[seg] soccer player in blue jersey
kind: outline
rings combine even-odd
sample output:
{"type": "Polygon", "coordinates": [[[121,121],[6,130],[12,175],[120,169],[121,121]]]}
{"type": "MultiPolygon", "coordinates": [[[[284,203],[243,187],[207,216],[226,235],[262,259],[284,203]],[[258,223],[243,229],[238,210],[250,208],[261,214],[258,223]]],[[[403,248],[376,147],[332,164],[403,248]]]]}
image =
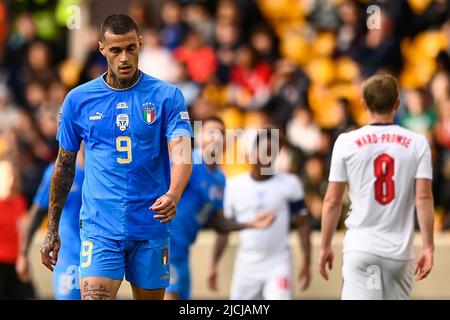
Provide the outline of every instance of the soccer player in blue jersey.
{"type": "MultiPolygon", "coordinates": [[[[78,270],[80,249],[79,214],[81,206],[82,196],[81,196],[84,177],[84,153],[82,149],[77,156],[75,177],[61,216],[61,220],[59,226],[59,232],[61,240],[61,247],[59,253],[58,261],[54,269],[53,276],[53,290],[55,299],[60,300],[80,300],[79,274],[78,270]]],[[[16,269],[20,278],[25,279],[29,279],[29,266],[28,253],[34,235],[40,226],[45,217],[48,213],[50,185],[54,164],[52,163],[47,167],[38,190],[34,198],[32,206],[30,210],[30,219],[23,235],[23,246],[16,264],[16,269]]]]}
{"type": "Polygon", "coordinates": [[[142,45],[136,24],[128,15],[116,14],[106,18],[100,29],[99,51],[107,58],[108,69],[105,74],[70,91],[63,104],[57,136],[60,146],[52,178],[47,233],[41,248],[41,262],[51,270],[56,263],[60,246],[58,228],[61,212],[74,177],[76,153],[82,140],[85,145],[85,178],[83,186],[80,219],[81,250],[80,255],[80,284],[82,299],[114,299],[124,277],[131,283],[134,299],[163,299],[165,290],[169,283],[169,255],[170,223],[176,212],[176,206],[187,183],[192,169],[192,153],[191,146],[192,130],[183,97],[179,89],[174,86],[145,74],[138,69],[139,51],[142,45]]]}
{"type": "Polygon", "coordinates": [[[167,289],[165,299],[170,300],[176,299],[189,300],[190,293],[189,249],[194,242],[199,231],[207,224],[219,233],[242,230],[248,228],[264,228],[270,225],[274,218],[274,214],[264,214],[247,223],[238,223],[223,216],[223,196],[225,185],[225,176],[218,167],[224,144],[225,126],[221,119],[213,116],[203,120],[201,131],[198,136],[198,146],[193,153],[193,167],[191,177],[177,207],[177,214],[172,223],[171,250],[171,278],[170,285],[167,289]]]}

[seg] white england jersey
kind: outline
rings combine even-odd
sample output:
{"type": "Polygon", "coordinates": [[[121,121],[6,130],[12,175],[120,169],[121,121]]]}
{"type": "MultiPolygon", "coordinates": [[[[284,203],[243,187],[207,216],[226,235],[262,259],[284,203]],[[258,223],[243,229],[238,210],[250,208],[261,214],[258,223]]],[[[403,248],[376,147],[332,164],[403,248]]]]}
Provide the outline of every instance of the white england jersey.
{"type": "MultiPolygon", "coordinates": [[[[289,246],[288,242],[291,217],[290,205],[300,203],[304,197],[303,187],[300,181],[295,175],[284,173],[279,173],[266,180],[259,181],[252,178],[250,174],[248,173],[232,178],[228,181],[225,189],[224,202],[224,213],[226,217],[233,218],[240,223],[246,223],[252,221],[260,214],[272,212],[277,216],[274,221],[268,228],[262,229],[245,229],[239,232],[239,247],[236,260],[246,264],[257,265],[264,269],[265,262],[275,259],[281,255],[289,254],[289,246]]],[[[306,210],[295,210],[301,214],[306,214],[306,210]]]]}
{"type": "Polygon", "coordinates": [[[384,257],[399,260],[408,260],[414,258],[413,238],[414,234],[415,190],[415,178],[432,179],[431,150],[425,137],[396,125],[367,125],[357,130],[342,134],[338,138],[334,146],[329,177],[329,181],[348,183],[351,208],[345,223],[348,229],[344,241],[344,252],[359,251],[375,254],[384,257]]]}

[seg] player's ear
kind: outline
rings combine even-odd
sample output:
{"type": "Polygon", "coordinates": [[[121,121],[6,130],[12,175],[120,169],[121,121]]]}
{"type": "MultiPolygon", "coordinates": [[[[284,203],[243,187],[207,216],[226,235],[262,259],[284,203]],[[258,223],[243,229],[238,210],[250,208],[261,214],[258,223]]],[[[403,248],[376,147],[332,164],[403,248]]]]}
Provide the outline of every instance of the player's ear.
{"type": "Polygon", "coordinates": [[[360,103],[366,111],[370,111],[369,110],[365,101],[364,98],[361,98],[360,101],[360,103]]]}
{"type": "Polygon", "coordinates": [[[141,35],[139,35],[138,40],[139,45],[139,49],[141,49],[143,45],[143,36],[141,35]]]}
{"type": "Polygon", "coordinates": [[[101,42],[103,41],[99,41],[98,43],[99,45],[99,51],[103,54],[101,55],[106,56],[106,50],[103,43],[101,42]]]}
{"type": "Polygon", "coordinates": [[[400,99],[397,99],[394,106],[394,111],[397,111],[400,106],[400,99]]]}

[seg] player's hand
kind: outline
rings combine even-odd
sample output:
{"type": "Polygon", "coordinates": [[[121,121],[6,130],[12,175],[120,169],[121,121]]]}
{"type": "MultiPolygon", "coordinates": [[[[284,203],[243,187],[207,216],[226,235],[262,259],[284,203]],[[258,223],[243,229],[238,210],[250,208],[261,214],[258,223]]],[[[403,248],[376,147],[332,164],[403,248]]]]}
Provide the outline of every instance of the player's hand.
{"type": "Polygon", "coordinates": [[[259,215],[259,216],[254,220],[247,224],[252,228],[257,228],[261,229],[269,227],[273,222],[275,220],[276,216],[274,213],[270,212],[259,215]]]}
{"type": "Polygon", "coordinates": [[[414,273],[416,276],[416,281],[422,280],[422,279],[426,278],[431,271],[431,270],[433,266],[433,250],[431,249],[423,249],[417,257],[414,269],[414,273]]]}
{"type": "Polygon", "coordinates": [[[58,255],[61,245],[61,241],[58,232],[47,232],[43,243],[40,248],[41,258],[42,263],[50,270],[53,271],[58,259],[58,255]]]}
{"type": "Polygon", "coordinates": [[[218,291],[218,287],[217,283],[218,273],[216,268],[211,268],[207,278],[208,285],[208,289],[211,291],[216,292],[218,291]]]}
{"type": "Polygon", "coordinates": [[[157,213],[153,217],[157,219],[162,219],[159,223],[167,223],[171,221],[176,214],[176,209],[177,199],[175,195],[171,194],[165,194],[156,200],[155,202],[149,209],[154,211],[157,213]]]}
{"type": "Polygon", "coordinates": [[[326,271],[327,264],[329,270],[332,270],[332,267],[334,258],[334,254],[331,248],[324,248],[326,249],[321,249],[320,254],[319,263],[319,267],[320,273],[325,280],[329,280],[327,269],[326,271]]]}
{"type": "Polygon", "coordinates": [[[301,290],[304,291],[307,289],[308,289],[311,279],[310,269],[308,265],[304,265],[300,270],[298,277],[299,283],[300,281],[301,290]]]}
{"type": "Polygon", "coordinates": [[[24,254],[19,254],[19,255],[16,261],[16,265],[15,266],[17,275],[20,281],[24,283],[28,283],[30,281],[29,272],[29,262],[27,256],[24,254]]]}

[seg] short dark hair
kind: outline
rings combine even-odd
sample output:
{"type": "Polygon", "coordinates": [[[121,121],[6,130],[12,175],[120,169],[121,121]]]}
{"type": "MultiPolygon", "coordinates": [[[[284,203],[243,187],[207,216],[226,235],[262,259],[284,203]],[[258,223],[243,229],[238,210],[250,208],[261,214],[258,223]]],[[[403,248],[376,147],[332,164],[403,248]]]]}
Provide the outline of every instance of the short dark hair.
{"type": "Polygon", "coordinates": [[[392,111],[399,96],[399,89],[397,80],[391,75],[387,74],[380,75],[375,75],[366,80],[363,85],[363,97],[366,104],[369,110],[374,113],[381,114],[386,114],[392,111]]]}
{"type": "Polygon", "coordinates": [[[132,18],[127,15],[123,14],[114,14],[109,16],[105,19],[101,25],[100,30],[100,39],[104,41],[104,35],[106,32],[110,32],[114,34],[121,35],[128,33],[134,30],[138,35],[139,33],[138,27],[136,23],[132,18]]]}
{"type": "Polygon", "coordinates": [[[272,140],[272,130],[277,130],[282,131],[278,127],[272,124],[270,124],[262,128],[258,129],[257,132],[253,145],[253,148],[259,148],[260,144],[263,143],[267,143],[267,142],[272,140]]]}

